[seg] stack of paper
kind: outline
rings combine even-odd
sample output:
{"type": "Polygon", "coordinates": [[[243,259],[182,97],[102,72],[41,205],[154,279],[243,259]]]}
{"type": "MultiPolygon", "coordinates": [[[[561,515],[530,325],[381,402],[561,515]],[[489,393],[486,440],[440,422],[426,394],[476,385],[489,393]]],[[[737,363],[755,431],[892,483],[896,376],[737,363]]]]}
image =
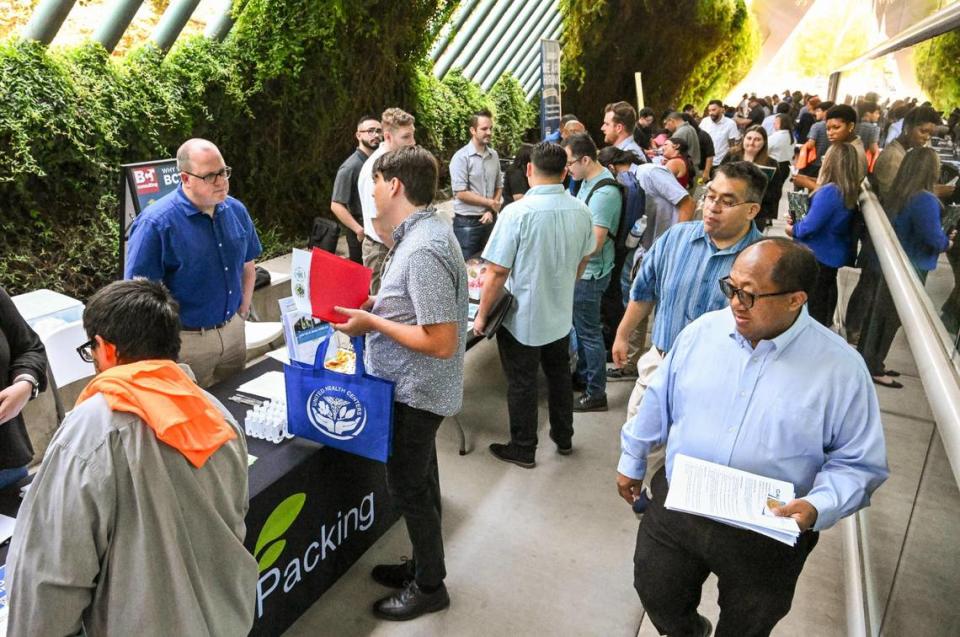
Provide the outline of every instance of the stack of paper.
{"type": "Polygon", "coordinates": [[[313,317],[309,311],[305,311],[299,308],[295,297],[287,297],[279,300],[281,317],[287,349],[288,360],[294,360],[310,365],[314,364],[318,344],[332,333],[332,327],[327,323],[313,317]]]}
{"type": "Polygon", "coordinates": [[[791,546],[795,545],[801,531],[793,518],[774,516],[770,509],[781,506],[794,499],[794,487],[791,483],[761,476],[740,470],[690,457],[682,454],[676,454],[673,459],[669,491],[665,503],[665,508],[704,516],[720,522],[759,533],[791,546]]]}

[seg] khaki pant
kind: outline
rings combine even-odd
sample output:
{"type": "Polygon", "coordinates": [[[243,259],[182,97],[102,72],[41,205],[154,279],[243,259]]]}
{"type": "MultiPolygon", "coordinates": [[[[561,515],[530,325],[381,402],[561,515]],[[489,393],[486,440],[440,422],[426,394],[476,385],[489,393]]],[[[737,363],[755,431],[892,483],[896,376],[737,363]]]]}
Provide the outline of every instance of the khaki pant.
{"type": "Polygon", "coordinates": [[[246,362],[246,346],[244,320],[237,313],[222,328],[199,331],[180,331],[181,345],[179,362],[189,365],[195,376],[199,386],[205,388],[232,376],[243,370],[246,362]]]}
{"type": "MultiPolygon", "coordinates": [[[[651,347],[637,362],[638,377],[635,385],[628,400],[627,421],[632,420],[638,412],[641,401],[654,375],[663,361],[663,357],[655,347],[651,347]]],[[[652,448],[647,457],[647,465],[644,482],[649,490],[654,475],[663,467],[665,462],[666,445],[652,448]]]]}
{"type": "Polygon", "coordinates": [[[381,270],[386,257],[389,252],[389,248],[384,244],[373,240],[369,237],[365,237],[362,246],[362,258],[364,266],[371,269],[373,273],[371,281],[370,290],[370,295],[376,295],[379,290],[381,282],[381,270]]]}
{"type": "Polygon", "coordinates": [[[627,360],[622,369],[626,372],[633,372],[637,369],[638,361],[644,349],[649,318],[648,316],[640,322],[635,330],[630,335],[628,339],[628,345],[627,360]]]}

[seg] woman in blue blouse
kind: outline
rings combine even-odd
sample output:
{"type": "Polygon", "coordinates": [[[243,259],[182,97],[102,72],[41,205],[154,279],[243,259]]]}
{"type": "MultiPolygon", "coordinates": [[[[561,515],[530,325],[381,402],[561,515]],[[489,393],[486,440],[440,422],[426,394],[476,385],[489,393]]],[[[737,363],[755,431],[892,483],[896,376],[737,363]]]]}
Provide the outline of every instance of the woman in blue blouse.
{"type": "MultiPolygon", "coordinates": [[[[942,205],[932,191],[939,177],[940,165],[938,156],[932,148],[918,147],[907,152],[890,190],[890,194],[884,204],[887,214],[893,218],[893,226],[904,250],[916,270],[921,281],[925,282],[928,272],[936,268],[939,255],[950,247],[952,238],[945,234],[941,225],[942,205]]],[[[876,384],[892,388],[903,387],[883,365],[900,324],[900,320],[887,286],[882,280],[877,289],[869,319],[865,323],[858,347],[876,384]]]]}
{"type": "Polygon", "coordinates": [[[827,327],[831,327],[837,303],[837,271],[850,260],[853,250],[853,239],[851,235],[851,221],[858,205],[859,187],[864,177],[862,165],[855,148],[850,143],[840,143],[832,146],[825,156],[817,182],[817,188],[811,197],[810,208],[806,216],[794,225],[789,219],[785,234],[810,247],[819,263],[818,279],[807,301],[810,316],[827,327]]]}

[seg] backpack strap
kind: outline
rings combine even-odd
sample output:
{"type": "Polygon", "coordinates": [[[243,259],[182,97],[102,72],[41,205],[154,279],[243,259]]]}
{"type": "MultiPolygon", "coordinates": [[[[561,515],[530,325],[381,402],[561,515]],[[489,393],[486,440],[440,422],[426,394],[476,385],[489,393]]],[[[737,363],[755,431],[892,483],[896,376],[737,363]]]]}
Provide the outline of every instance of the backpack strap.
{"type": "MultiPolygon", "coordinates": [[[[625,211],[626,205],[626,196],[625,189],[622,184],[615,179],[609,178],[604,178],[597,183],[589,192],[585,200],[585,205],[589,205],[589,202],[595,192],[603,187],[610,186],[615,186],[621,196],[620,222],[618,226],[618,232],[624,224],[625,211]]],[[[608,228],[607,235],[610,240],[616,242],[617,236],[611,233],[608,228]]]]}

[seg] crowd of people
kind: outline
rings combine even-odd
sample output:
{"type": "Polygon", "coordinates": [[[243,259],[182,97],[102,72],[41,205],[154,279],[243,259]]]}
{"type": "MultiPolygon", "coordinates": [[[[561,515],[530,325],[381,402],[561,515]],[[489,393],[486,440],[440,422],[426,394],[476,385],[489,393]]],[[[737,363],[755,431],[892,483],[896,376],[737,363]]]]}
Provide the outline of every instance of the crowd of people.
{"type": "MultiPolygon", "coordinates": [[[[337,171],[330,209],[347,229],[348,256],[373,270],[370,297],[360,308],[336,308],[349,318],[335,328],[351,336],[366,336],[366,372],[396,383],[392,453],[386,465],[387,485],[409,531],[413,559],[375,566],[371,577],[396,591],[374,603],[375,616],[405,621],[448,607],[435,432],[462,404],[469,301],[465,260],[480,255],[487,267],[473,329],[478,336],[494,330],[507,388],[508,440],[488,447],[495,459],[533,470],[538,449],[538,367],[547,377],[549,436],[560,456],[574,453],[574,413],[624,409],[617,493],[645,513],[637,531],[634,586],[654,625],[663,634],[708,635],[712,627],[697,611],[702,583],[711,571],[721,579],[719,634],[767,634],[787,612],[803,565],[820,532],[866,505],[888,472],[875,385],[900,386],[883,363],[899,323],[869,238],[858,228],[860,183],[868,176],[921,279],[953,245],[954,234],[939,223],[943,202],[957,194],[940,183],[940,161],[927,143],[936,131],[957,137],[957,117],[946,124],[930,105],[884,104],[871,95],[850,106],[790,92],[768,98],[749,96],[732,108],[718,100],[657,115],[619,100],[604,107],[602,130],[590,131],[571,113],[543,141],[523,145],[505,171],[491,141],[496,118],[482,110],[463,123],[469,139],[449,160],[453,223],[434,208],[441,164],[416,142],[415,117],[397,107],[357,118],[356,148],[337,171]],[[663,507],[677,453],[789,481],[798,496],[772,512],[796,520],[801,536],[793,548],[741,528],[663,507]],[[786,184],[810,194],[803,218],[786,218],[785,237],[764,236],[779,212],[786,184]],[[838,269],[854,264],[863,271],[836,334],[838,269]],[[626,406],[608,402],[607,381],[635,382],[626,406]],[[501,323],[492,315],[506,293],[512,296],[501,323]]],[[[140,214],[131,228],[124,280],[110,284],[89,300],[82,320],[89,339],[77,352],[98,371],[53,439],[18,517],[7,570],[11,634],[134,634],[146,623],[176,634],[244,634],[251,625],[258,567],[243,545],[247,506],[247,458],[242,426],[204,389],[244,368],[244,322],[250,311],[259,238],[245,206],[228,194],[232,170],[211,141],[191,138],[176,153],[181,185],[140,214]],[[141,602],[137,614],[128,611],[131,590],[141,602]]],[[[43,346],[0,291],[0,362],[11,380],[0,393],[3,482],[21,479],[32,452],[18,413],[46,384],[43,346]]]]}

